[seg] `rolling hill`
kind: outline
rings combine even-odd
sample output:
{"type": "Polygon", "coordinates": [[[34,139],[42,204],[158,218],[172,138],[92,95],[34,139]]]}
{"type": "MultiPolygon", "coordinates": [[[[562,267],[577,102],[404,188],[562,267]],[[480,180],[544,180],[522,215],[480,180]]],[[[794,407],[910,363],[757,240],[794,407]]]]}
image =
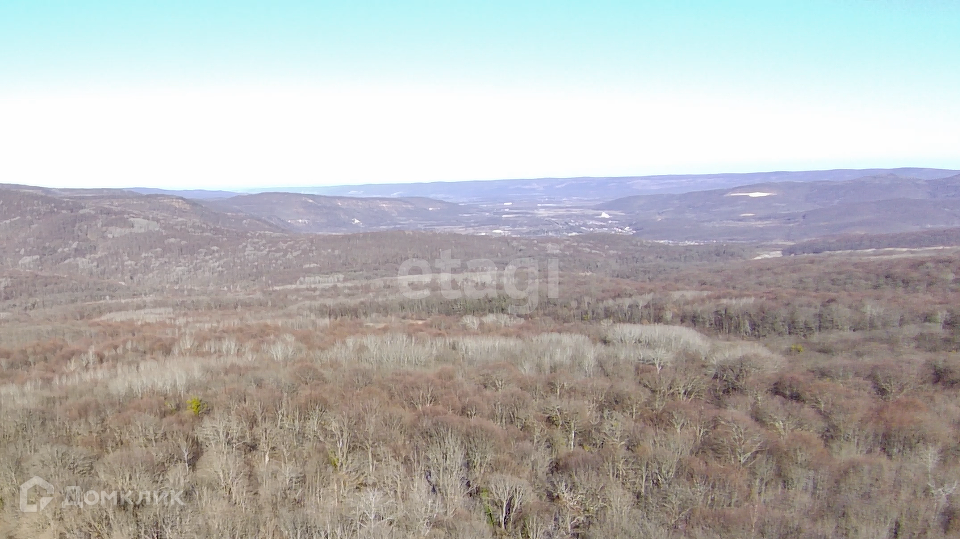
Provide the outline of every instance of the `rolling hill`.
{"type": "MultiPolygon", "coordinates": [[[[501,202],[453,202],[417,196],[399,197],[332,196],[283,192],[269,192],[228,196],[230,192],[184,192],[202,198],[188,199],[165,192],[149,194],[121,189],[52,189],[12,185],[0,187],[0,226],[30,246],[37,220],[46,215],[41,226],[63,228],[55,243],[74,241],[79,245],[91,237],[110,236],[123,243],[121,236],[151,232],[167,235],[236,237],[251,234],[309,233],[335,234],[397,230],[416,230],[518,236],[564,236],[601,232],[634,235],[642,239],[662,241],[694,241],[795,242],[841,234],[885,234],[960,227],[960,174],[938,177],[947,171],[928,169],[904,169],[897,172],[916,172],[917,178],[886,172],[850,179],[836,180],[858,171],[837,171],[700,177],[705,181],[741,181],[747,177],[807,179],[803,181],[771,181],[680,193],[660,193],[623,197],[596,204],[587,202],[588,196],[601,196],[594,189],[613,194],[652,179],[575,179],[534,190],[544,197],[501,202]],[[580,201],[565,197],[573,192],[586,196],[580,201]],[[834,179],[809,180],[828,174],[834,179]]],[[[505,197],[520,187],[505,182],[483,188],[489,197],[505,197]]],[[[461,197],[480,187],[467,184],[457,186],[461,197]]]]}
{"type": "Polygon", "coordinates": [[[630,196],[649,194],[674,194],[713,189],[724,189],[744,185],[773,182],[841,181],[882,174],[921,179],[938,179],[956,174],[960,171],[924,168],[899,168],[895,169],[848,169],[813,171],[787,171],[744,173],[642,176],[630,177],[598,177],[519,179],[479,181],[375,184],[313,187],[293,187],[275,190],[337,196],[366,197],[427,197],[451,202],[472,203],[536,202],[575,205],[592,204],[630,196]]]}
{"type": "Polygon", "coordinates": [[[597,206],[614,220],[625,223],[637,234],[649,239],[678,240],[796,241],[828,235],[850,233],[892,233],[960,226],[960,175],[930,180],[885,174],[838,182],[776,182],[672,195],[645,195],[622,198],[597,206]]]}
{"type": "Polygon", "coordinates": [[[457,222],[461,214],[460,206],[447,202],[423,198],[376,198],[332,197],[291,193],[270,192],[203,201],[206,207],[237,217],[248,215],[257,217],[285,229],[298,232],[327,233],[338,233],[393,229],[417,229],[434,227],[457,222]]]}

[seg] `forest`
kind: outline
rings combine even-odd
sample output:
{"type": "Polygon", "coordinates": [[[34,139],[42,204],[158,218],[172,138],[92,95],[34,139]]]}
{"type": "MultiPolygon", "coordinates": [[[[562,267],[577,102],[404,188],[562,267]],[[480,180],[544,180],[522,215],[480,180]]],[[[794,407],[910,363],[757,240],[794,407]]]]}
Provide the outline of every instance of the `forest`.
{"type": "MultiPolygon", "coordinates": [[[[102,238],[91,248],[88,263],[52,250],[24,263],[10,250],[0,278],[0,536],[14,538],[228,537],[295,538],[698,538],[951,537],[959,534],[960,438],[960,259],[954,249],[762,257],[769,247],[739,244],[667,245],[602,235],[566,239],[488,238],[429,233],[381,233],[350,236],[264,236],[153,238],[159,232],[143,226],[136,243],[109,249],[102,238]],[[500,271],[517,256],[559,260],[559,297],[541,287],[534,311],[517,315],[506,296],[443,298],[438,278],[428,282],[426,298],[403,296],[396,270],[407,258],[435,259],[448,250],[458,257],[491,259],[500,271]],[[55,488],[48,506],[35,512],[22,512],[19,486],[36,476],[55,488]]],[[[464,269],[446,285],[461,286],[471,278],[464,269]]],[[[36,488],[24,501],[38,503],[36,488]]]]}
{"type": "Polygon", "coordinates": [[[811,254],[834,251],[878,249],[898,249],[938,248],[960,245],[960,228],[944,228],[923,231],[886,234],[851,234],[831,236],[800,242],[786,247],[782,252],[787,255],[804,254],[811,254]]]}

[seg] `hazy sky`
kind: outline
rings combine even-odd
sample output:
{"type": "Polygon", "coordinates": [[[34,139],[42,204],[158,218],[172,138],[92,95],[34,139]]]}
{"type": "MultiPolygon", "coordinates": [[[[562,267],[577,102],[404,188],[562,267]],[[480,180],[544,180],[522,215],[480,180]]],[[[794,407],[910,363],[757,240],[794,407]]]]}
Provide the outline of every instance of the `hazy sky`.
{"type": "Polygon", "coordinates": [[[0,182],[57,186],[254,187],[380,182],[913,166],[960,168],[960,3],[953,0],[645,1],[482,0],[379,1],[29,0],[0,0],[0,182]]]}

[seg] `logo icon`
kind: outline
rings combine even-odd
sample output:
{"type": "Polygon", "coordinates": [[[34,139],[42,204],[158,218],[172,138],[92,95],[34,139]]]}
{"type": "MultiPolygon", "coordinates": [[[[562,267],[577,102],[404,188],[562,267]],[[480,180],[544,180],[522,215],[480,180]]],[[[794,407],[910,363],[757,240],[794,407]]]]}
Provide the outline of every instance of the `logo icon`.
{"type": "Polygon", "coordinates": [[[35,513],[44,509],[53,499],[53,495],[55,490],[54,486],[40,477],[34,476],[20,486],[19,505],[20,511],[26,513],[35,513]],[[30,503],[30,491],[35,487],[39,487],[43,492],[33,503],[30,503]]]}

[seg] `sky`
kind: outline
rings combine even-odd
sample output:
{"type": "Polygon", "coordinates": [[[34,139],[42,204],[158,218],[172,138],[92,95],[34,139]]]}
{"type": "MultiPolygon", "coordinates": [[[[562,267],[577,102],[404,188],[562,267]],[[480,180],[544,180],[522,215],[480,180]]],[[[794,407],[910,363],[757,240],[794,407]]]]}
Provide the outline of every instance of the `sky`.
{"type": "Polygon", "coordinates": [[[241,188],[488,179],[673,174],[913,166],[960,169],[960,2],[945,0],[664,1],[392,0],[315,1],[183,0],[1,0],[0,5],[0,182],[61,187],[241,188]]]}

